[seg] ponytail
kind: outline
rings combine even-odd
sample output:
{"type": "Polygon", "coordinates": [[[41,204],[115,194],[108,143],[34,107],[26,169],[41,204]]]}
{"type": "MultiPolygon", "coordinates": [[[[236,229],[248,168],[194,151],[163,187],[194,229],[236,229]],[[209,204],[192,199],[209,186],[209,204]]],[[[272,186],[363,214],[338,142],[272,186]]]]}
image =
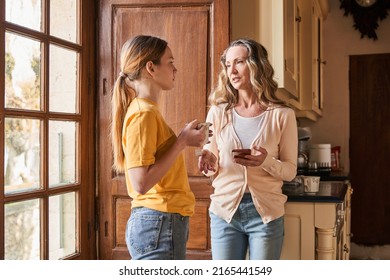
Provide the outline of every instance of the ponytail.
{"type": "Polygon", "coordinates": [[[112,144],[113,154],[114,160],[113,164],[113,168],[116,172],[121,173],[125,171],[125,157],[122,145],[122,134],[124,119],[128,108],[131,102],[135,97],[135,90],[126,83],[126,78],[120,75],[117,79],[114,85],[111,104],[112,106],[111,138],[112,144]]]}

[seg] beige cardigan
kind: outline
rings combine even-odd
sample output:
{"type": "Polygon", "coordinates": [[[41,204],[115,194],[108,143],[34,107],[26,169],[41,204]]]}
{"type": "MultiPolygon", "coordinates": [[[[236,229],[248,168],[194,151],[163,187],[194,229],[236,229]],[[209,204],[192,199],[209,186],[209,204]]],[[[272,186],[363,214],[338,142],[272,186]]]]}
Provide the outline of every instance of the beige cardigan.
{"type": "Polygon", "coordinates": [[[245,167],[233,162],[232,149],[241,148],[241,143],[233,127],[231,111],[225,112],[226,104],[210,107],[206,120],[212,124],[213,135],[210,139],[210,143],[202,147],[212,152],[218,159],[217,172],[208,172],[207,176],[213,176],[213,182],[214,192],[211,196],[210,211],[228,222],[230,222],[239,204],[247,186],[251,193],[256,208],[265,224],[284,215],[284,204],[288,198],[282,192],[283,181],[291,181],[296,176],[298,139],[297,134],[297,125],[294,111],[287,107],[271,107],[265,113],[263,124],[251,146],[260,146],[266,149],[268,154],[266,159],[260,167],[245,167]]]}

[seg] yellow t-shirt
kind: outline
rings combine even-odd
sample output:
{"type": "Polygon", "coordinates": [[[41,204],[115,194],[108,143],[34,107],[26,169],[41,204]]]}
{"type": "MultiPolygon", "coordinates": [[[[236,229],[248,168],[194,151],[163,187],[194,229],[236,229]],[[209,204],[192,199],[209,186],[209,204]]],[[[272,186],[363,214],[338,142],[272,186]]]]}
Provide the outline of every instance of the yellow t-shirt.
{"type": "MultiPolygon", "coordinates": [[[[166,123],[159,110],[156,103],[146,99],[136,98],[131,103],[127,111],[122,132],[123,137],[122,141],[125,157],[126,170],[135,167],[152,165],[160,157],[175,143],[177,137],[171,129],[166,123]]],[[[174,213],[178,213],[184,216],[191,216],[194,211],[195,200],[194,195],[190,188],[183,153],[181,153],[176,159],[174,163],[168,171],[155,186],[154,186],[144,195],[138,194],[133,188],[127,171],[126,174],[126,182],[129,195],[132,199],[132,208],[141,206],[164,212],[174,213]]]]}

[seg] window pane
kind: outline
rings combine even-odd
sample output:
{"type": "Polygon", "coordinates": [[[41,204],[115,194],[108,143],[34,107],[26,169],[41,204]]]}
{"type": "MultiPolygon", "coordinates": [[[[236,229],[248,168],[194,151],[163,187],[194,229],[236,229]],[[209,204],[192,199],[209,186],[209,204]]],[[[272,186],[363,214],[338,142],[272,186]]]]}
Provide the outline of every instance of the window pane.
{"type": "Polygon", "coordinates": [[[5,58],[5,107],[12,108],[38,110],[40,109],[41,73],[41,51],[39,42],[11,33],[6,33],[5,58]]]}
{"type": "Polygon", "coordinates": [[[6,21],[8,21],[28,28],[40,31],[42,30],[41,13],[41,1],[33,0],[6,0],[6,21]]]}
{"type": "Polygon", "coordinates": [[[75,183],[76,179],[76,123],[69,121],[49,121],[49,181],[50,187],[53,187],[61,185],[75,183]]]}
{"type": "Polygon", "coordinates": [[[4,171],[5,193],[11,193],[18,192],[40,188],[40,120],[17,118],[5,118],[5,142],[4,171]]]}
{"type": "Polygon", "coordinates": [[[25,201],[5,204],[5,260],[17,260],[40,259],[40,204],[39,199],[25,201]]]}
{"type": "Polygon", "coordinates": [[[53,196],[49,198],[49,259],[59,259],[76,252],[76,206],[75,192],[53,196]]]}
{"type": "Polygon", "coordinates": [[[76,106],[78,68],[78,56],[76,52],[52,45],[50,47],[50,65],[49,74],[50,86],[49,107],[51,112],[58,112],[75,113],[77,109],[76,106]]]}
{"type": "Polygon", "coordinates": [[[73,42],[77,42],[78,40],[77,32],[79,24],[78,13],[78,0],[59,0],[55,1],[50,1],[50,29],[51,35],[73,42]]]}

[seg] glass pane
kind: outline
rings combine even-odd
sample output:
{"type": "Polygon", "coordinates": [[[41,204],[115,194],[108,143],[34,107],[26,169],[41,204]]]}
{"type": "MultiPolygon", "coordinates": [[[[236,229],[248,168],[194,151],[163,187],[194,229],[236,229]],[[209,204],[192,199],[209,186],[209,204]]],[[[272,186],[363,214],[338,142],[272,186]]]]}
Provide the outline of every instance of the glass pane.
{"type": "Polygon", "coordinates": [[[74,192],[65,194],[53,196],[49,198],[49,259],[53,260],[55,259],[59,259],[76,252],[76,196],[74,192]]]}
{"type": "Polygon", "coordinates": [[[5,139],[4,175],[5,189],[5,194],[35,189],[39,189],[41,185],[40,178],[40,124],[39,120],[19,118],[5,118],[5,127],[4,131],[5,139]]]}
{"type": "Polygon", "coordinates": [[[49,181],[50,187],[53,187],[66,184],[71,184],[76,182],[76,143],[76,123],[69,121],[50,121],[49,124],[49,181]]]}
{"type": "Polygon", "coordinates": [[[52,45],[50,47],[50,58],[49,81],[50,85],[49,108],[51,112],[60,112],[75,113],[77,109],[76,106],[77,89],[78,67],[78,56],[76,52],[52,45]]]}
{"type": "Polygon", "coordinates": [[[5,260],[26,260],[31,259],[40,260],[40,203],[39,199],[25,201],[5,204],[5,260]]]}
{"type": "Polygon", "coordinates": [[[40,110],[41,74],[41,50],[39,42],[11,33],[6,33],[5,52],[5,107],[12,108],[36,110],[40,110]]]}
{"type": "Polygon", "coordinates": [[[73,42],[77,42],[78,40],[77,32],[79,24],[78,11],[78,4],[79,0],[59,0],[55,1],[50,1],[50,29],[51,35],[73,42]]]}
{"type": "Polygon", "coordinates": [[[33,0],[6,0],[6,21],[8,21],[28,28],[40,31],[42,30],[41,11],[41,1],[33,0]]]}

